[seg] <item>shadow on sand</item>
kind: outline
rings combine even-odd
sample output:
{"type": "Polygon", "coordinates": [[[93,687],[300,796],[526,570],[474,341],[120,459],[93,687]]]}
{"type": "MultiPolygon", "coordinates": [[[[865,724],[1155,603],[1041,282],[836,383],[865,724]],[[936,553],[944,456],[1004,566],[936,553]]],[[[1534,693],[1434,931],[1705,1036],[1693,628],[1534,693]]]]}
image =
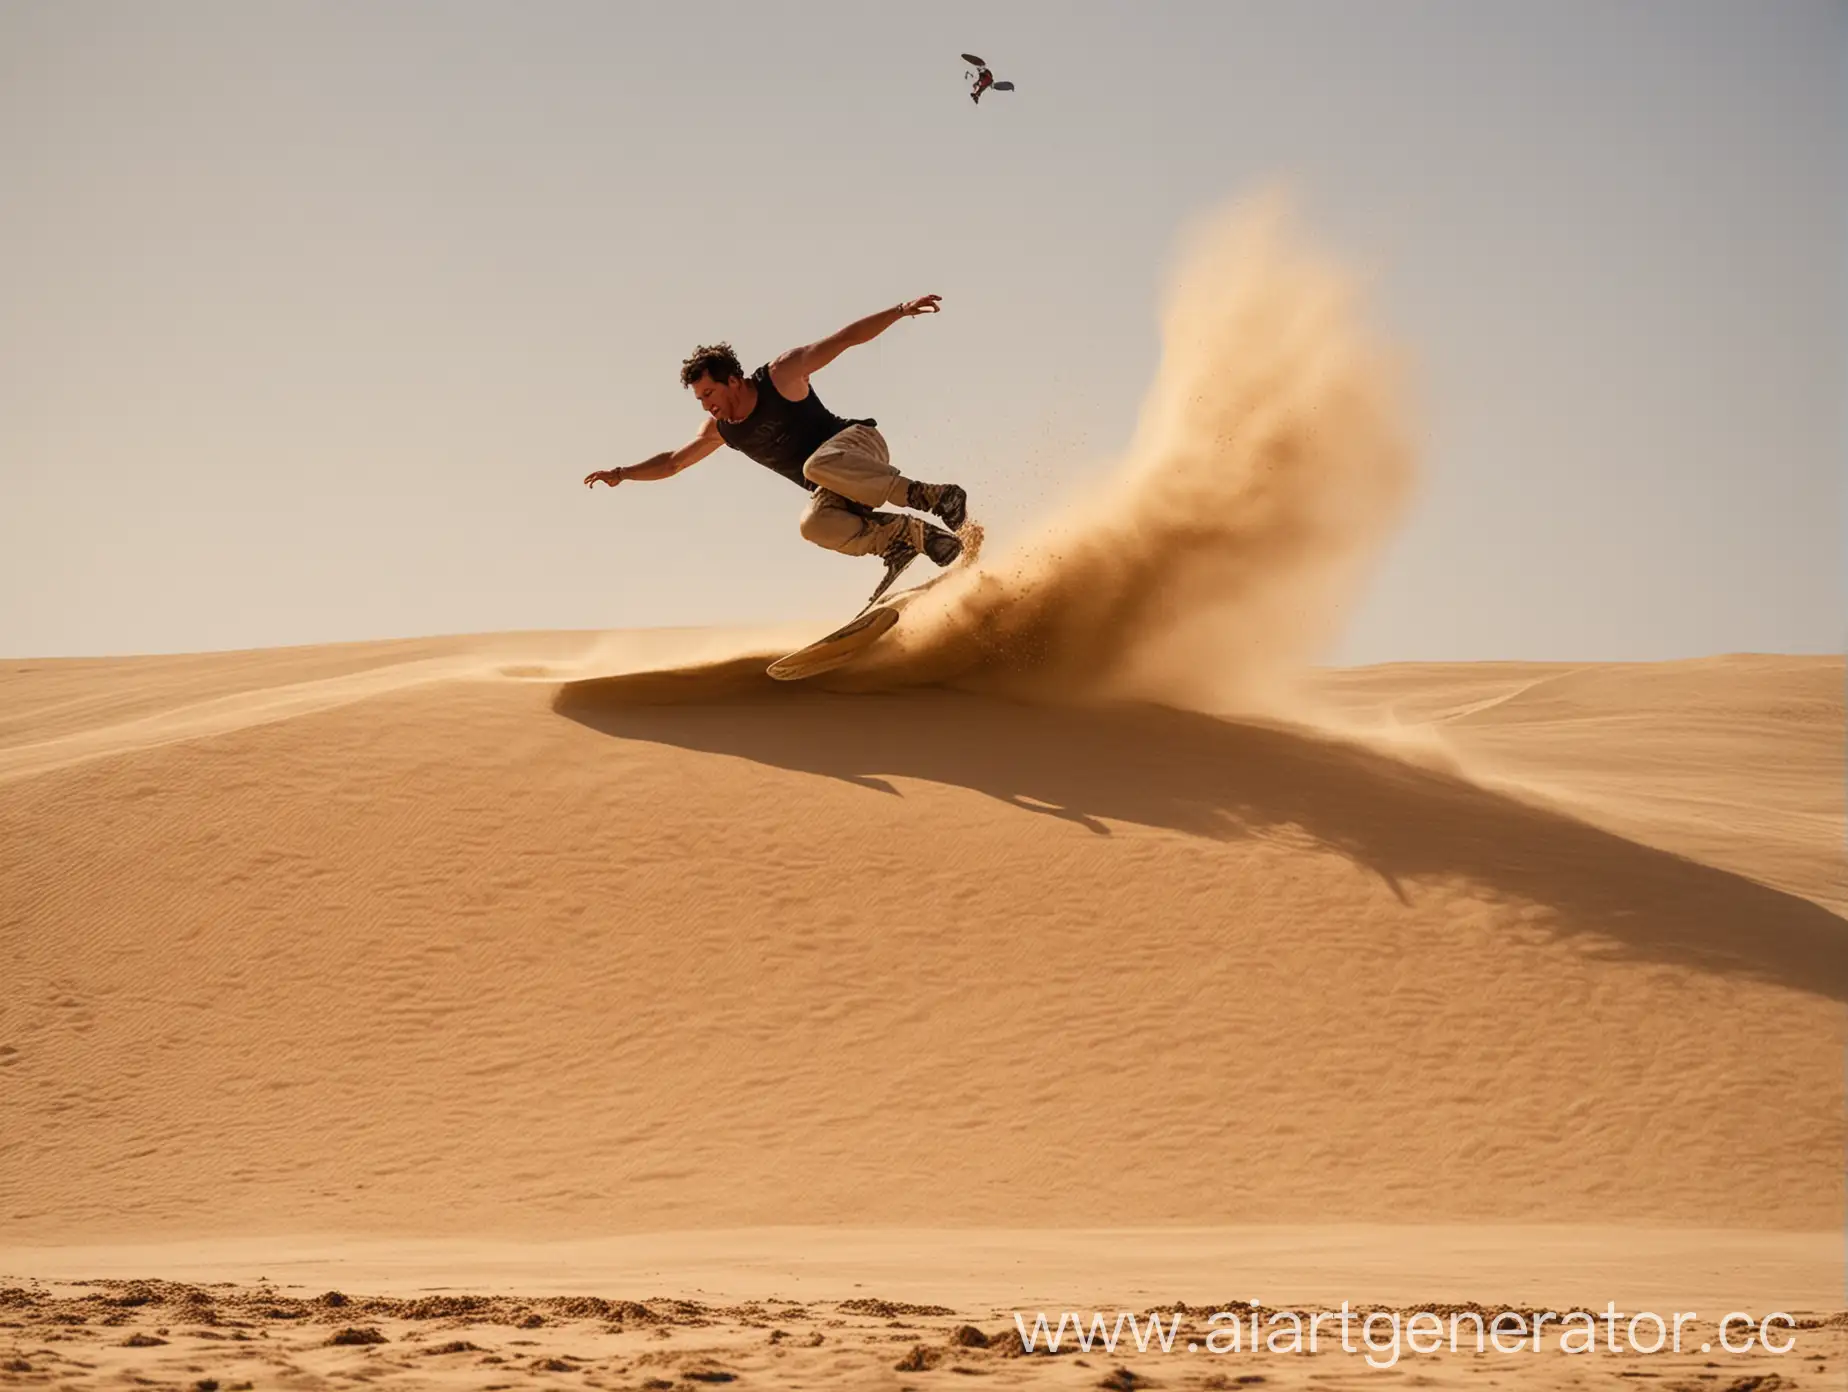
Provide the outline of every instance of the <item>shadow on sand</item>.
{"type": "Polygon", "coordinates": [[[1622,955],[1756,978],[1848,1001],[1848,924],[1821,906],[1730,872],[1631,840],[1452,775],[1308,731],[1218,718],[1151,705],[1080,708],[1033,706],[940,688],[853,695],[768,680],[761,656],[711,666],[573,682],[560,687],[552,705],[559,714],[611,736],[739,757],[898,795],[890,776],[959,786],[1108,835],[1108,822],[1133,823],[1223,840],[1261,837],[1332,849],[1379,875],[1403,900],[1420,879],[1464,878],[1491,896],[1546,906],[1555,933],[1593,938],[1622,955]]]}

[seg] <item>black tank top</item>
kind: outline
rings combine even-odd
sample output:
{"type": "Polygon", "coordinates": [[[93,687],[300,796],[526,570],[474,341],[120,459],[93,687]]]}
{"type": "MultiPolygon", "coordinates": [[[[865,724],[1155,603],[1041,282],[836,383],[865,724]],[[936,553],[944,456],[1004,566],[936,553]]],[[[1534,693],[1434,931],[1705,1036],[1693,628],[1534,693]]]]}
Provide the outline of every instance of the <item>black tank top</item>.
{"type": "Polygon", "coordinates": [[[794,402],[784,398],[775,388],[767,364],[758,368],[750,377],[757,390],[757,401],[751,413],[741,422],[717,421],[718,431],[726,444],[812,492],[816,486],[803,473],[804,462],[828,439],[851,424],[877,425],[870,419],[856,421],[837,416],[822,404],[812,386],[807,396],[794,402]]]}

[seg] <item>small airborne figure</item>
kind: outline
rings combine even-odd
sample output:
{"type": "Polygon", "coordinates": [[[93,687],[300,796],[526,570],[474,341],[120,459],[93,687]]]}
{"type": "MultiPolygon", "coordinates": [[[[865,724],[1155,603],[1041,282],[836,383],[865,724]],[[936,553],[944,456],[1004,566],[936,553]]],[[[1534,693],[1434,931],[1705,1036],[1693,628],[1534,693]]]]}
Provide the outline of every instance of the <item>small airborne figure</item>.
{"type": "Polygon", "coordinates": [[[978,103],[983,92],[991,88],[997,91],[1014,91],[1014,83],[1010,81],[995,82],[990,70],[983,60],[973,54],[963,53],[961,58],[976,69],[974,85],[971,95],[972,101],[978,103]]]}

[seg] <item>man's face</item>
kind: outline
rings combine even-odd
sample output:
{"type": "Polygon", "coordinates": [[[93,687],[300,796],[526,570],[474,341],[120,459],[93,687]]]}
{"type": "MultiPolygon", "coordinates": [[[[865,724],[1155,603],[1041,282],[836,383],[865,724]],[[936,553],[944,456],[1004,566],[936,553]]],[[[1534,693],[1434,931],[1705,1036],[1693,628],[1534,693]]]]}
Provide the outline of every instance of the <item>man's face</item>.
{"type": "Polygon", "coordinates": [[[743,383],[743,378],[733,378],[726,382],[716,382],[710,374],[703,374],[690,385],[703,409],[716,420],[736,420],[743,414],[739,409],[743,383]]]}

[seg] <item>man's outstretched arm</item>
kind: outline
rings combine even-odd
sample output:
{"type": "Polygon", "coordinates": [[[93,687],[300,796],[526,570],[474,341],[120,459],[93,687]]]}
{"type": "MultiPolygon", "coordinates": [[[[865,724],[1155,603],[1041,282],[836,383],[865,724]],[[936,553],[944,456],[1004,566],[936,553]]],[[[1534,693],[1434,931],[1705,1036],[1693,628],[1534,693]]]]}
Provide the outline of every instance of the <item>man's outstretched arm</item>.
{"type": "Polygon", "coordinates": [[[599,481],[613,487],[626,480],[649,481],[669,478],[712,454],[724,443],[715,421],[708,419],[695,439],[673,451],[658,454],[636,465],[595,472],[585,477],[584,484],[592,488],[599,481]]]}
{"type": "Polygon", "coordinates": [[[901,319],[939,311],[941,296],[932,294],[916,300],[908,301],[857,320],[824,339],[786,352],[770,365],[776,387],[786,396],[800,396],[806,388],[807,377],[830,363],[848,348],[869,342],[901,319]]]}

